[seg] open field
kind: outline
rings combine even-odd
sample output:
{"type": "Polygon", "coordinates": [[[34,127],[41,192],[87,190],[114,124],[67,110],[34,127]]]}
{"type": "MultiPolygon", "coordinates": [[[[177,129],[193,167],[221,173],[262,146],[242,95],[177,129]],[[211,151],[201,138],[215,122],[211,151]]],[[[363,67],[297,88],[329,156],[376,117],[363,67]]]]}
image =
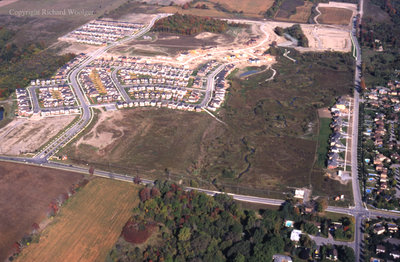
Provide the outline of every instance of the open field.
{"type": "Polygon", "coordinates": [[[277,13],[275,17],[276,20],[300,23],[307,23],[309,18],[311,14],[311,9],[314,3],[307,1],[302,5],[298,6],[295,7],[295,12],[293,13],[289,13],[280,9],[277,13]]]}
{"type": "Polygon", "coordinates": [[[47,216],[49,204],[61,195],[69,191],[70,187],[82,178],[81,174],[26,165],[4,162],[0,162],[0,261],[4,261],[10,252],[14,243],[33,230],[32,223],[41,223],[47,216]]]}
{"type": "Polygon", "coordinates": [[[182,9],[182,7],[178,6],[165,6],[158,9],[158,12],[165,13],[169,13],[190,14],[195,14],[199,16],[207,16],[214,17],[227,18],[231,18],[234,16],[230,14],[213,8],[211,9],[200,9],[196,8],[182,9]]]}
{"type": "MultiPolygon", "coordinates": [[[[99,117],[99,122],[82,138],[65,148],[60,154],[66,154],[72,162],[80,164],[90,163],[102,169],[128,174],[156,178],[164,178],[170,175],[173,180],[196,180],[200,186],[222,189],[240,193],[247,193],[274,196],[292,186],[301,187],[311,184],[318,188],[312,177],[317,140],[317,108],[330,105],[336,96],[346,94],[351,91],[353,60],[349,54],[335,53],[310,53],[300,54],[292,49],[293,57],[299,61],[295,64],[282,56],[283,50],[278,49],[278,63],[272,66],[277,70],[276,81],[264,82],[272,74],[268,70],[245,79],[235,78],[229,92],[225,107],[219,111],[218,117],[227,123],[226,127],[205,114],[181,112],[165,109],[138,109],[118,111],[113,119],[105,114],[99,117]]],[[[335,182],[329,181],[331,190],[325,192],[335,192],[335,182]]]]}
{"type": "Polygon", "coordinates": [[[243,12],[245,16],[250,16],[262,17],[263,14],[273,5],[274,1],[275,0],[210,0],[210,2],[218,3],[219,4],[223,7],[232,12],[236,11],[237,12],[243,12]]]}
{"type": "Polygon", "coordinates": [[[59,37],[90,20],[94,19],[106,12],[114,9],[121,5],[126,0],[100,0],[102,1],[94,0],[83,1],[77,0],[66,1],[60,0],[41,0],[37,1],[25,0],[19,0],[4,6],[0,6],[0,23],[8,28],[16,31],[16,41],[21,43],[45,41],[46,44],[54,42],[59,37]],[[41,11],[44,10],[66,10],[67,14],[63,15],[46,14],[41,11]],[[37,10],[39,14],[28,15],[30,14],[20,14],[16,16],[9,14],[19,14],[14,12],[20,10],[37,10]],[[87,11],[87,15],[83,14],[69,14],[67,10],[83,10],[87,11]]]}
{"type": "Polygon", "coordinates": [[[54,261],[54,257],[63,258],[63,261],[104,261],[108,253],[120,235],[122,228],[130,216],[133,208],[138,204],[138,187],[132,184],[118,181],[96,178],[88,183],[83,189],[76,193],[74,197],[70,199],[53,221],[42,233],[39,243],[32,244],[22,252],[17,261],[54,261]]]}
{"type": "Polygon", "coordinates": [[[0,7],[3,7],[10,4],[15,2],[19,0],[3,0],[1,1],[0,2],[0,7]]]}
{"type": "Polygon", "coordinates": [[[351,22],[351,18],[353,14],[354,13],[350,10],[342,8],[328,7],[319,7],[321,14],[318,18],[318,22],[324,24],[346,25],[347,25],[351,22]]]}
{"type": "Polygon", "coordinates": [[[40,120],[24,119],[15,119],[6,126],[0,129],[0,138],[1,142],[0,147],[0,154],[13,155],[18,155],[22,153],[27,153],[34,152],[42,145],[48,141],[48,140],[56,135],[71,122],[72,122],[75,116],[61,116],[59,117],[45,118],[40,120]]]}

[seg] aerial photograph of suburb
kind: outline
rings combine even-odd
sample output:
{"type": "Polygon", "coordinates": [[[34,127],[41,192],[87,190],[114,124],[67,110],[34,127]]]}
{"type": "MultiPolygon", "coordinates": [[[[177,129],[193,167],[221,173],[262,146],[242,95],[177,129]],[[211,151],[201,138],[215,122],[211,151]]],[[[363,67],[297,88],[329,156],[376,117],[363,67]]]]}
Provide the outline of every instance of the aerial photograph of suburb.
{"type": "Polygon", "coordinates": [[[400,0],[19,0],[0,0],[0,262],[315,262],[400,262],[400,0]]]}

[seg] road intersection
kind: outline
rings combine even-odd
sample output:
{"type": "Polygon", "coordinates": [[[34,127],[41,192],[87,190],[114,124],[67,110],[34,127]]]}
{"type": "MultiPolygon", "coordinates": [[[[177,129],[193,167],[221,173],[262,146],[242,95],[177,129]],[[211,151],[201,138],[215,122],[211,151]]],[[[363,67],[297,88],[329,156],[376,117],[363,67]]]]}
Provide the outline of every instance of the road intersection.
{"type": "MultiPolygon", "coordinates": [[[[92,107],[83,92],[78,80],[79,73],[87,65],[110,49],[120,44],[142,36],[148,32],[157,20],[169,14],[161,14],[156,17],[144,28],[136,34],[126,38],[120,41],[103,47],[87,55],[87,58],[70,71],[68,75],[68,80],[79,103],[79,107],[82,113],[81,118],[62,134],[51,142],[42,150],[32,158],[0,156],[0,160],[5,161],[38,165],[45,167],[65,170],[88,174],[88,168],[64,164],[47,160],[59,150],[59,149],[70,141],[90,124],[93,114],[92,107]]],[[[356,62],[354,83],[355,87],[352,113],[353,111],[351,157],[352,186],[354,201],[354,207],[345,208],[341,207],[329,206],[326,211],[350,215],[355,217],[355,234],[354,241],[346,244],[355,250],[356,261],[361,261],[361,247],[363,239],[362,226],[364,219],[376,217],[380,216],[390,218],[400,218],[400,214],[396,213],[379,210],[370,210],[365,207],[362,198],[358,176],[357,155],[358,131],[358,122],[360,95],[359,96],[361,77],[361,50],[357,38],[357,23],[354,21],[351,33],[351,37],[355,50],[355,58],[356,62]]],[[[236,200],[253,203],[271,205],[281,205],[285,200],[265,198],[227,193],[236,200]]],[[[221,65],[208,76],[205,97],[199,106],[205,108],[211,100],[214,89],[215,76],[225,68],[226,64],[221,65]]],[[[107,178],[119,180],[127,182],[133,182],[133,177],[99,170],[96,170],[94,175],[107,178]]],[[[132,101],[124,89],[119,83],[116,74],[118,67],[112,72],[112,80],[126,102],[132,101]]],[[[188,187],[187,190],[194,190],[203,192],[209,195],[214,195],[222,192],[198,188],[188,187]]],[[[30,90],[34,108],[39,106],[34,90],[30,90]]],[[[360,0],[360,8],[359,13],[361,21],[362,15],[363,0],[360,0]]],[[[151,180],[141,179],[144,184],[153,184],[151,180]]],[[[268,33],[262,29],[268,40],[268,33]]],[[[341,244],[338,242],[329,240],[334,244],[341,244]]],[[[322,243],[325,240],[317,240],[322,243]]]]}

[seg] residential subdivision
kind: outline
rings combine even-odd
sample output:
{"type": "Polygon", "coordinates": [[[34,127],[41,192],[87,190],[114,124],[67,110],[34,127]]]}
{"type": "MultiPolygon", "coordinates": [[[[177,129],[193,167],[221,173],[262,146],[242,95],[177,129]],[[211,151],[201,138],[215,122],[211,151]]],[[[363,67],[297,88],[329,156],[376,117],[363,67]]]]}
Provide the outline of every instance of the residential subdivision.
{"type": "Polygon", "coordinates": [[[365,91],[362,115],[362,148],[363,184],[365,193],[369,203],[378,208],[391,209],[399,209],[400,194],[400,190],[397,183],[399,179],[398,175],[400,164],[400,133],[399,129],[400,103],[400,82],[390,82],[385,86],[376,86],[365,91]]]}

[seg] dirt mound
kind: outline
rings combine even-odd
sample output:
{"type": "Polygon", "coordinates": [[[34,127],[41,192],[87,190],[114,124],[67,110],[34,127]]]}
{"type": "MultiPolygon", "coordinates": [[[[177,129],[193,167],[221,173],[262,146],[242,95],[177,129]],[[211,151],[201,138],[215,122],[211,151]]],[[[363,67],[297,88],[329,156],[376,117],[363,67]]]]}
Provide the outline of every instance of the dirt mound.
{"type": "Polygon", "coordinates": [[[156,225],[153,223],[137,223],[131,220],[129,220],[125,225],[122,232],[122,235],[125,240],[126,241],[133,244],[141,244],[147,241],[147,240],[152,234],[156,228],[156,225]]]}

